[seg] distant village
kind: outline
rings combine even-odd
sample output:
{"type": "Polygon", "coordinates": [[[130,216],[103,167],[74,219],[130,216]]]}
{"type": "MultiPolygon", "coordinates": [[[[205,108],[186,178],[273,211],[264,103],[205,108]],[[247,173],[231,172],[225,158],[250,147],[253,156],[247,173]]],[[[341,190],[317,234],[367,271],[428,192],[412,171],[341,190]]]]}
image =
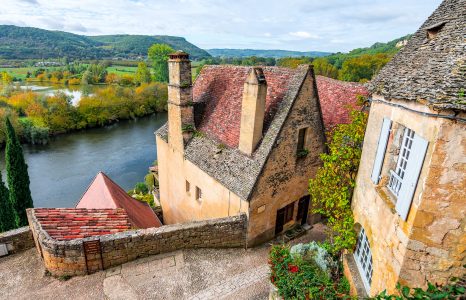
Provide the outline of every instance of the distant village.
{"type": "MultiPolygon", "coordinates": [[[[189,53],[177,51],[170,54],[168,60],[168,122],[154,133],[158,156],[156,164],[150,168],[154,187],[150,192],[157,208],[135,199],[103,172],[97,174],[74,208],[27,208],[28,226],[0,234],[0,262],[32,248],[49,274],[60,279],[103,272],[110,278],[112,271],[124,278],[123,266],[189,249],[253,249],[267,248],[263,266],[270,299],[346,299],[342,295],[364,298],[400,294],[400,286],[407,287],[413,298],[429,287],[433,296],[449,291],[449,296],[434,299],[461,299],[465,298],[466,232],[466,101],[464,97],[465,81],[465,3],[460,0],[444,0],[409,40],[399,42],[402,48],[368,84],[345,82],[315,74],[313,65],[301,65],[296,69],[272,66],[204,65],[194,81],[189,53]],[[312,286],[294,287],[297,274],[301,274],[304,281],[310,278],[327,278],[313,285],[333,291],[335,298],[310,292],[312,286]],[[339,171],[351,178],[346,180],[353,185],[327,188],[325,178],[337,177],[339,171]],[[357,158],[355,170],[346,169],[341,160],[351,155],[357,158]],[[319,226],[325,227],[324,243],[312,235],[319,226]],[[324,196],[341,187],[341,195],[326,201],[324,196]],[[334,153],[339,149],[351,149],[339,157],[334,153]],[[355,127],[358,115],[363,125],[355,127]]],[[[187,299],[219,299],[228,294],[226,284],[203,294],[199,290],[187,299]]],[[[53,66],[59,62],[47,61],[37,66],[53,66]]],[[[179,268],[175,257],[172,269],[179,268]]]]}

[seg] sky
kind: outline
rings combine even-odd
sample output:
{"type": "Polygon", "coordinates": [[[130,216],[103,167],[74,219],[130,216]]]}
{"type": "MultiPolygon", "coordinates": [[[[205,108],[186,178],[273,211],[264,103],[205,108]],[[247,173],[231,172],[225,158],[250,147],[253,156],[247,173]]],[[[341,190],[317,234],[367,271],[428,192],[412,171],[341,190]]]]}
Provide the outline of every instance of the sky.
{"type": "Polygon", "coordinates": [[[345,52],[355,48],[369,46],[376,42],[386,42],[414,32],[435,9],[442,0],[265,0],[107,0],[0,0],[0,24],[36,27],[51,30],[57,30],[87,35],[122,34],[165,35],[182,36],[203,49],[219,48],[281,49],[303,51],[312,51],[345,52]]]}

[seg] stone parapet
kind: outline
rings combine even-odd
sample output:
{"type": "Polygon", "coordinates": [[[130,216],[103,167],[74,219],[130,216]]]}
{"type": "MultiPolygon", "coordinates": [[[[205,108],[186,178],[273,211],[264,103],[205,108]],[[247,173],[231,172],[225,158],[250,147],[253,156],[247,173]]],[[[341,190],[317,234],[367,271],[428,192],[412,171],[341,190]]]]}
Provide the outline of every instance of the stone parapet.
{"type": "Polygon", "coordinates": [[[34,216],[34,209],[29,209],[28,216],[30,225],[33,230],[34,237],[38,250],[42,257],[46,268],[54,276],[66,276],[83,275],[120,265],[139,258],[182,249],[197,248],[219,248],[246,247],[246,224],[247,220],[245,215],[187,223],[162,226],[163,227],[127,231],[119,233],[87,238],[63,241],[58,241],[50,237],[34,216]]]}
{"type": "Polygon", "coordinates": [[[25,251],[34,247],[34,240],[31,232],[29,227],[25,226],[17,229],[1,233],[0,234],[0,245],[5,245],[8,253],[5,254],[13,254],[25,251]]]}

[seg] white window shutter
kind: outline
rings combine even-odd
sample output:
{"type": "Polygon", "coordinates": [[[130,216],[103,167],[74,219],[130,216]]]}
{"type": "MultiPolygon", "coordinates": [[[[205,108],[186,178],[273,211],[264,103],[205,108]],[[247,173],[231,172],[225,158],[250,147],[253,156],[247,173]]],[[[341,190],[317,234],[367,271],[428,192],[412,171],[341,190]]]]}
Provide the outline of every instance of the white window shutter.
{"type": "Polygon", "coordinates": [[[406,220],[408,215],[417,184],[424,160],[428,145],[428,142],[416,134],[415,133],[413,140],[410,156],[407,162],[406,170],[401,187],[399,193],[396,205],[396,210],[403,220],[406,220]]]}
{"type": "Polygon", "coordinates": [[[371,178],[374,183],[378,184],[385,154],[388,141],[392,122],[390,119],[384,117],[379,137],[378,145],[373,167],[371,178]]]}

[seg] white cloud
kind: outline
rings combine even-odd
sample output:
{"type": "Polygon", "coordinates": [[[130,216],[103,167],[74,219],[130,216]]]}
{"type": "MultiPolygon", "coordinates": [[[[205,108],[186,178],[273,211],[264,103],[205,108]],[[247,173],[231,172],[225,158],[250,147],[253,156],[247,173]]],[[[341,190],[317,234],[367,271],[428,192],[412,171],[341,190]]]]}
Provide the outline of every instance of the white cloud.
{"type": "Polygon", "coordinates": [[[290,32],[289,35],[295,37],[302,39],[309,39],[311,38],[316,39],[321,38],[318,35],[312,34],[308,32],[304,31],[297,31],[295,32],[290,32]]]}
{"type": "Polygon", "coordinates": [[[1,0],[0,24],[13,24],[38,27],[53,30],[64,30],[79,34],[95,35],[100,34],[138,34],[183,36],[189,41],[203,48],[232,48],[283,49],[294,50],[347,51],[357,47],[369,46],[375,42],[391,40],[415,31],[440,3],[442,0],[349,0],[290,0],[286,2],[278,0],[260,0],[256,1],[236,0],[116,0],[109,1],[85,0],[1,0]]]}

